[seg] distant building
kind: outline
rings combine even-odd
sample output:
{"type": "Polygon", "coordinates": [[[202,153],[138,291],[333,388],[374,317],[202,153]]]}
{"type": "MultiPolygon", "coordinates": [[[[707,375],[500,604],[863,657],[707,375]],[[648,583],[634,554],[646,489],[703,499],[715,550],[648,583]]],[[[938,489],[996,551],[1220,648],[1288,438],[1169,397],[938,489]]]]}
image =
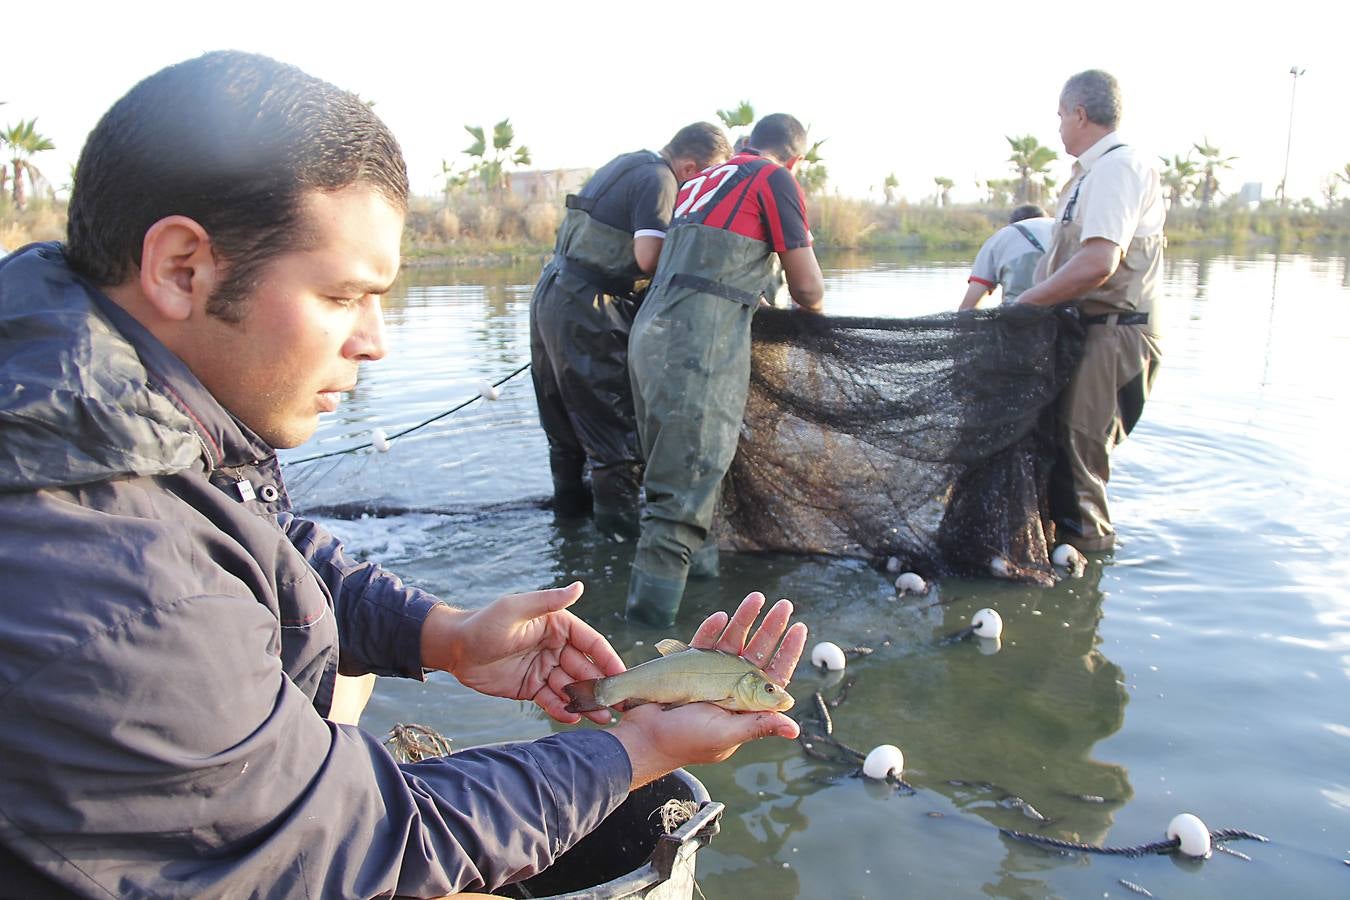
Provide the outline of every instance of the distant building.
{"type": "Polygon", "coordinates": [[[510,188],[513,196],[527,202],[556,202],[561,203],[567,194],[579,191],[593,173],[594,169],[584,168],[568,169],[516,171],[510,173],[510,188]]]}
{"type": "Polygon", "coordinates": [[[1243,184],[1237,196],[1239,201],[1253,207],[1259,205],[1262,199],[1263,187],[1262,183],[1256,182],[1248,182],[1243,184]]]}

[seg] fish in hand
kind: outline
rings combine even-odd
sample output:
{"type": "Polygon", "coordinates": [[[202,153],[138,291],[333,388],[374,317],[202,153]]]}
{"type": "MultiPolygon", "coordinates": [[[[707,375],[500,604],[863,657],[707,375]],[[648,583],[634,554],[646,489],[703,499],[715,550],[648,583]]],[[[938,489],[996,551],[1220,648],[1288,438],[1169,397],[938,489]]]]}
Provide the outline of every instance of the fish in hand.
{"type": "Polygon", "coordinates": [[[769,680],[762,670],[743,657],[715,650],[692,649],[679,640],[665,639],[655,645],[662,655],[617,675],[574,682],[564,688],[570,700],[566,711],[578,713],[647,702],[660,704],[668,708],[696,702],[710,702],[732,711],[787,711],[795,702],[785,688],[769,680]]]}

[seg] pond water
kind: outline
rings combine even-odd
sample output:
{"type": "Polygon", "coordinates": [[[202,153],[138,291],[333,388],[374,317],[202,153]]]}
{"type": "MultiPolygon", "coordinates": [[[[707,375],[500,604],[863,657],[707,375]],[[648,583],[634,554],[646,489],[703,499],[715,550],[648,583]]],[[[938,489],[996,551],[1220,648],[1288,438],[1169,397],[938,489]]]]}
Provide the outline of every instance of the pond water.
{"type": "MultiPolygon", "coordinates": [[[[875,648],[847,669],[857,679],[833,715],[835,737],[859,749],[890,742],[903,749],[912,796],[805,755],[796,743],[772,739],[745,747],[727,763],[691,770],[726,807],[721,832],[698,856],[699,885],[707,898],[888,897],[1132,897],[1127,881],[1162,897],[1350,897],[1350,727],[1350,491],[1342,474],[1350,408],[1350,272],[1345,255],[1173,252],[1165,265],[1164,366],[1141,424],[1115,454],[1111,493],[1119,547],[1094,558],[1084,576],[1047,589],[976,579],[943,581],[927,597],[898,600],[886,575],[847,560],[724,554],[720,579],[692,583],[675,633],[683,638],[711,610],[732,607],[750,589],[792,599],[815,640],[875,648]],[[1228,845],[1252,858],[1218,853],[1206,861],[1054,852],[1004,836],[1000,827],[1119,848],[1156,841],[1180,812],[1196,813],[1211,829],[1240,827],[1271,838],[1228,845]],[[1005,638],[998,652],[940,642],[983,606],[1001,611],[1005,638]],[[1031,819],[1018,797],[1051,821],[1031,819]]],[[[604,632],[630,665],[649,659],[660,633],[624,622],[621,614],[632,548],[603,538],[589,524],[562,526],[537,503],[550,492],[544,439],[536,421],[528,370],[504,382],[497,402],[476,399],[480,380],[500,381],[528,362],[528,303],[538,265],[503,269],[411,269],[386,305],[391,355],[364,370],[359,386],[310,443],[284,455],[297,507],[330,510],[320,517],[354,549],[453,602],[473,606],[504,593],[585,581],[577,611],[604,632]],[[388,454],[360,450],[305,464],[301,459],[366,444],[376,427],[393,436],[462,403],[464,408],[394,440],[388,454]],[[376,502],[395,515],[352,519],[332,510],[350,502],[376,502]]],[[[439,674],[424,684],[382,678],[361,724],[377,734],[400,722],[428,724],[457,746],[537,737],[562,728],[525,704],[477,696],[439,674]]],[[[953,308],[963,294],[969,256],[823,256],[830,313],[911,316],[953,308]]],[[[816,689],[831,698],[840,686],[803,663],[793,685],[802,708],[816,689]]]]}

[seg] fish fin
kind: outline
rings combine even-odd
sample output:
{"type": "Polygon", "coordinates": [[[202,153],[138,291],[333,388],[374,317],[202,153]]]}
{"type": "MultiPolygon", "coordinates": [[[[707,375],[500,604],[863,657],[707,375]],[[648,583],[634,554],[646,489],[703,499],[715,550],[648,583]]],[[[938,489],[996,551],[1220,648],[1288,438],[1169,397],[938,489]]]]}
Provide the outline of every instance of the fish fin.
{"type": "Polygon", "coordinates": [[[565,712],[580,713],[603,709],[604,705],[599,703],[595,695],[596,689],[600,679],[596,678],[574,682],[563,687],[570,701],[565,708],[565,712]]]}
{"type": "Polygon", "coordinates": [[[683,642],[675,639],[661,639],[655,644],[655,648],[662,656],[666,656],[689,650],[689,646],[683,642]]]}

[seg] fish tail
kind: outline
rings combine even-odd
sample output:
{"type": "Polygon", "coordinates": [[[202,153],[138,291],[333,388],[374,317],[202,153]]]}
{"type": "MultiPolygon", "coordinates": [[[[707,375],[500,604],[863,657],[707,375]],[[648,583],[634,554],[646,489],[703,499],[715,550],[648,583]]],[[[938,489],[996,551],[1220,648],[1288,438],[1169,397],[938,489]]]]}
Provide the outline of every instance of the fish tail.
{"type": "Polygon", "coordinates": [[[597,684],[602,680],[598,678],[574,682],[563,687],[570,700],[565,709],[568,713],[579,713],[603,709],[604,705],[599,702],[596,697],[597,684]]]}

